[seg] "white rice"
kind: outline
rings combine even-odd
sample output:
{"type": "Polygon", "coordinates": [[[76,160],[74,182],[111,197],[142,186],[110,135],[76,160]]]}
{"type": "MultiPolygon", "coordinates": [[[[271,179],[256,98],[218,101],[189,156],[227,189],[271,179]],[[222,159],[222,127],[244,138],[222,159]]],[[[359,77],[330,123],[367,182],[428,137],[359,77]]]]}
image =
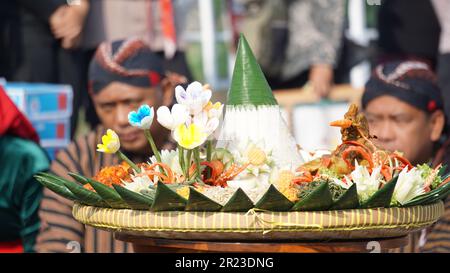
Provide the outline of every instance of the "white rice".
{"type": "Polygon", "coordinates": [[[291,134],[284,120],[281,115],[280,107],[277,105],[251,106],[233,106],[227,105],[224,117],[224,122],[218,138],[217,147],[222,147],[227,148],[233,143],[242,141],[246,142],[250,141],[254,143],[262,142],[266,145],[266,149],[273,151],[273,157],[280,166],[290,165],[297,166],[304,162],[298,151],[295,139],[291,134]]]}

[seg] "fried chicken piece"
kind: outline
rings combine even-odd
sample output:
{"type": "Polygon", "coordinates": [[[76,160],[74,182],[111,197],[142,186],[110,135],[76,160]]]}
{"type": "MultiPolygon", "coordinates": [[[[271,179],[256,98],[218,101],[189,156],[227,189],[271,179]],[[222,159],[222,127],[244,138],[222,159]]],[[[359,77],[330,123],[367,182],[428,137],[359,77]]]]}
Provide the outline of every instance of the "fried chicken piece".
{"type": "MultiPolygon", "coordinates": [[[[344,119],[331,122],[330,125],[341,128],[342,141],[345,145],[346,142],[356,142],[368,148],[372,153],[379,149],[374,145],[370,139],[377,138],[374,136],[370,136],[369,129],[367,120],[363,114],[358,112],[358,108],[355,104],[351,104],[348,110],[344,116],[344,119]]],[[[339,150],[338,153],[346,148],[344,144],[339,150]]]]}
{"type": "Polygon", "coordinates": [[[370,138],[367,120],[363,114],[358,112],[358,108],[355,104],[351,104],[348,111],[346,113],[343,120],[338,120],[330,123],[331,126],[339,127],[341,128],[342,142],[349,141],[359,141],[361,138],[366,139],[370,138]]]}

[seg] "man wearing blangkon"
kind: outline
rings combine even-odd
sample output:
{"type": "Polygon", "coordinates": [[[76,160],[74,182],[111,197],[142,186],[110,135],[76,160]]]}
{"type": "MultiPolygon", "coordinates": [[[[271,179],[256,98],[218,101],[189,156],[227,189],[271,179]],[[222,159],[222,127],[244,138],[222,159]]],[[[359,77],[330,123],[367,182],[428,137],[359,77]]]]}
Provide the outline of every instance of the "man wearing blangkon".
{"type": "MultiPolygon", "coordinates": [[[[115,155],[96,153],[96,145],[101,142],[100,138],[108,128],[113,129],[121,139],[121,149],[133,162],[146,162],[151,155],[151,151],[143,131],[129,125],[127,116],[129,112],[135,110],[142,104],[147,104],[156,108],[163,105],[170,106],[173,100],[173,93],[174,87],[168,78],[163,76],[162,58],[154,54],[140,39],[129,39],[124,41],[101,43],[91,63],[89,73],[90,93],[101,124],[87,135],[79,138],[70,144],[68,148],[59,153],[51,166],[51,171],[57,175],[69,179],[68,172],[78,173],[87,177],[93,177],[101,168],[118,164],[119,160],[115,155]]],[[[46,189],[41,207],[41,217],[43,224],[36,248],[37,252],[68,252],[80,245],[80,252],[132,252],[130,244],[114,240],[112,233],[86,226],[76,221],[72,216],[72,202],[65,199],[46,189]]],[[[172,147],[169,137],[169,131],[163,129],[158,123],[154,122],[151,129],[155,142],[159,149],[172,147]]]]}
{"type": "MultiPolygon", "coordinates": [[[[427,64],[419,61],[396,61],[386,63],[376,67],[370,79],[366,85],[362,100],[362,106],[368,121],[371,133],[377,137],[375,141],[379,146],[387,150],[403,152],[405,156],[413,165],[427,163],[436,166],[441,163],[449,165],[450,153],[449,142],[445,128],[445,121],[444,108],[441,92],[436,83],[436,77],[427,64]]],[[[411,245],[403,251],[450,252],[450,218],[449,199],[447,199],[445,214],[441,220],[431,228],[419,236],[412,236],[411,245]]]]}

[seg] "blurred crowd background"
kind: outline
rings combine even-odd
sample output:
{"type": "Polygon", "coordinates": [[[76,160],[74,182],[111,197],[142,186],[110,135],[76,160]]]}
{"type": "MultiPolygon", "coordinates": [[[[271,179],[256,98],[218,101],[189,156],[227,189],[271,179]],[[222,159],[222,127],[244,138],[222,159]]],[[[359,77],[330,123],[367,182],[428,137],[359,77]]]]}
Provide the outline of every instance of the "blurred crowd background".
{"type": "MultiPolygon", "coordinates": [[[[374,63],[376,44],[378,38],[377,21],[381,3],[377,1],[325,1],[217,0],[152,1],[148,0],[113,0],[33,1],[21,0],[17,1],[3,1],[0,18],[0,74],[8,92],[33,121],[52,156],[74,136],[88,131],[98,121],[89,99],[87,74],[89,63],[98,45],[105,40],[111,41],[131,37],[140,37],[148,41],[151,48],[166,58],[170,70],[174,70],[192,80],[210,84],[219,100],[223,101],[230,81],[238,36],[240,32],[246,36],[266,75],[273,90],[300,88],[309,82],[317,95],[327,98],[334,84],[348,84],[356,89],[362,87],[369,76],[371,67],[374,63]],[[45,96],[52,97],[47,93],[54,94],[54,109],[45,109],[45,96]],[[50,83],[68,86],[39,86],[33,83],[50,83]],[[166,39],[172,39],[174,46],[167,45],[166,39]],[[30,84],[16,86],[15,82],[25,82],[30,84]],[[42,94],[31,97],[33,91],[42,94]],[[35,112],[48,112],[43,115],[35,112]],[[18,89],[25,90],[23,95],[18,89]]],[[[311,148],[318,148],[306,140],[298,140],[311,148]]],[[[345,107],[338,108],[336,115],[340,115],[345,107]]],[[[429,2],[426,6],[431,14],[432,8],[429,2]]],[[[308,102],[308,94],[305,101],[301,100],[296,103],[308,102]]],[[[429,16],[433,23],[437,18],[429,16]]]]}
{"type": "Polygon", "coordinates": [[[36,1],[3,1],[0,17],[0,74],[7,91],[25,113],[32,119],[52,156],[72,138],[86,132],[98,122],[88,94],[88,66],[98,45],[103,41],[111,41],[133,37],[139,37],[147,41],[150,47],[166,60],[166,71],[174,71],[186,77],[189,81],[196,80],[210,85],[219,100],[224,101],[232,72],[236,46],[239,33],[243,33],[249,42],[273,90],[294,91],[278,95],[281,102],[286,101],[286,116],[299,143],[309,149],[328,148],[336,144],[339,132],[324,126],[317,128],[323,137],[319,138],[300,133],[302,128],[322,124],[342,114],[347,105],[338,102],[357,100],[374,66],[381,61],[400,58],[419,59],[426,61],[437,71],[449,71],[445,62],[438,62],[439,56],[448,51],[448,38],[439,38],[447,35],[448,15],[439,13],[449,5],[443,1],[416,0],[412,1],[341,0],[297,1],[249,0],[163,1],[141,0],[102,0],[36,1]],[[41,92],[54,94],[55,109],[45,109],[43,96],[51,96],[41,92]],[[39,86],[33,83],[61,84],[66,86],[39,86]],[[307,123],[314,116],[320,119],[319,123],[307,123]],[[16,81],[29,84],[15,85],[16,81]],[[340,90],[335,97],[333,90],[340,90]],[[42,94],[33,97],[33,92],[42,94]],[[24,94],[18,91],[21,87],[24,94]]]}

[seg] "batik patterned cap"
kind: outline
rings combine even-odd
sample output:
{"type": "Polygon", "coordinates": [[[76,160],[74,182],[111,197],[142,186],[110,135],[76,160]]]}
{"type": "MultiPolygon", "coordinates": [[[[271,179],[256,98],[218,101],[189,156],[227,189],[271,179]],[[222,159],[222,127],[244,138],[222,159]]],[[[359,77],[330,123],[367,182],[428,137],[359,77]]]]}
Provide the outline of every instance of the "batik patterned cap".
{"type": "Polygon", "coordinates": [[[385,95],[393,96],[413,106],[426,112],[433,112],[438,109],[443,109],[443,101],[441,92],[436,82],[436,77],[430,68],[426,63],[418,61],[395,61],[378,65],[374,70],[370,79],[367,83],[365,89],[362,99],[362,105],[364,109],[369,102],[378,97],[385,95]]]}
{"type": "Polygon", "coordinates": [[[163,59],[159,56],[150,50],[143,40],[135,38],[129,39],[110,42],[104,42],[100,44],[90,65],[89,72],[89,91],[95,94],[99,92],[112,82],[121,82],[140,87],[150,87],[157,86],[161,81],[163,73],[163,59]]]}

